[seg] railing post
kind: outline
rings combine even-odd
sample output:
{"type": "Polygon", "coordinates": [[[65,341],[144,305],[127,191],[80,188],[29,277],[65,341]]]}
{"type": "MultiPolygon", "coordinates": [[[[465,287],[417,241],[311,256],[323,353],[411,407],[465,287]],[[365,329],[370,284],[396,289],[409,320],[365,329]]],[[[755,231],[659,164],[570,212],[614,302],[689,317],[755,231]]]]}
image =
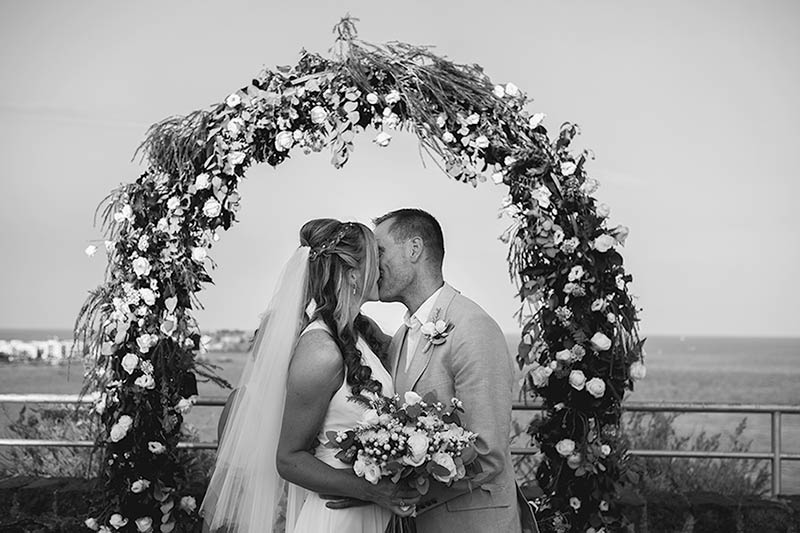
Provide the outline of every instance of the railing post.
{"type": "Polygon", "coordinates": [[[781,410],[774,410],[771,414],[772,437],[771,441],[772,447],[772,478],[771,497],[776,498],[781,492],[781,456],[782,452],[781,437],[782,432],[781,425],[781,410]]]}

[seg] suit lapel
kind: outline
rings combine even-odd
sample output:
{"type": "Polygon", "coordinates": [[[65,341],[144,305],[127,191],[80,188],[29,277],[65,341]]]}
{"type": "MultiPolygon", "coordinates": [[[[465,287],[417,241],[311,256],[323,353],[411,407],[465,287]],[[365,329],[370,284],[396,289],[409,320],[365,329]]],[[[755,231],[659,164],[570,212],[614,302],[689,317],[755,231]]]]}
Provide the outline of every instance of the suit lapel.
{"type": "MultiPolygon", "coordinates": [[[[408,385],[407,390],[413,390],[427,367],[437,346],[430,346],[427,351],[423,351],[428,342],[426,336],[422,335],[417,345],[414,356],[408,371],[408,385]]],[[[447,320],[447,310],[454,297],[458,292],[446,282],[441,292],[438,297],[429,317],[425,321],[430,321],[432,316],[436,314],[438,309],[439,315],[436,320],[447,320]]]]}
{"type": "Polygon", "coordinates": [[[389,350],[390,356],[390,369],[395,390],[396,392],[398,389],[398,373],[399,363],[402,356],[402,349],[408,328],[404,325],[402,325],[395,334],[391,342],[389,350]]]}

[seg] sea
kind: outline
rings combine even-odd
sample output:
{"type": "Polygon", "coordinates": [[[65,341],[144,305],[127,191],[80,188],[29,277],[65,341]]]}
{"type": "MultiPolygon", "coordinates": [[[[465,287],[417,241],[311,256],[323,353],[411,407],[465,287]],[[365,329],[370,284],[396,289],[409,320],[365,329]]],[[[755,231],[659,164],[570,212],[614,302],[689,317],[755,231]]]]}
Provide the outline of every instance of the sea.
{"type": "MultiPolygon", "coordinates": [[[[645,343],[647,375],[625,399],[634,402],[694,402],[787,405],[800,406],[800,338],[713,337],[691,336],[650,336],[645,343]]],[[[80,391],[84,372],[83,364],[79,361],[69,365],[55,366],[9,363],[0,365],[0,393],[39,393],[72,394],[80,391]]],[[[681,435],[716,434],[730,435],[741,421],[746,418],[745,440],[752,441],[750,451],[771,451],[770,414],[721,414],[683,413],[676,419],[676,428],[681,435]]],[[[215,441],[219,407],[195,407],[187,420],[204,441],[215,441]]],[[[244,363],[245,353],[207,353],[208,361],[218,366],[221,376],[235,386],[238,382],[244,363]]],[[[782,415],[782,444],[784,453],[800,454],[800,415],[782,415]]],[[[41,340],[56,337],[69,340],[70,330],[50,330],[0,329],[0,339],[41,340]]],[[[800,494],[800,461],[793,462],[785,461],[782,469],[783,493],[800,494]]],[[[8,424],[18,414],[19,406],[0,404],[0,438],[9,436],[8,424]]],[[[199,391],[202,396],[226,397],[229,391],[207,382],[200,382],[199,391]]],[[[508,333],[507,340],[511,352],[515,354],[520,334],[508,333]]],[[[527,422],[519,417],[529,415],[515,412],[515,417],[522,426],[527,422]]],[[[516,444],[527,445],[517,439],[516,444]]]]}

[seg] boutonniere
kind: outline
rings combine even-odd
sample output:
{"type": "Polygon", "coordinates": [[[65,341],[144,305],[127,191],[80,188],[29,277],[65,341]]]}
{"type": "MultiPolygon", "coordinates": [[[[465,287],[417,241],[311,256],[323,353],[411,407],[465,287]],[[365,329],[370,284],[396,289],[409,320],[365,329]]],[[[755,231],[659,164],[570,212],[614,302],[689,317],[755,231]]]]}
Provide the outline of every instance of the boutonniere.
{"type": "Polygon", "coordinates": [[[445,343],[449,334],[454,327],[454,324],[444,320],[437,320],[442,309],[437,309],[433,316],[432,320],[425,323],[421,326],[421,332],[425,337],[427,341],[423,349],[423,353],[427,352],[433,346],[437,346],[445,343]]]}

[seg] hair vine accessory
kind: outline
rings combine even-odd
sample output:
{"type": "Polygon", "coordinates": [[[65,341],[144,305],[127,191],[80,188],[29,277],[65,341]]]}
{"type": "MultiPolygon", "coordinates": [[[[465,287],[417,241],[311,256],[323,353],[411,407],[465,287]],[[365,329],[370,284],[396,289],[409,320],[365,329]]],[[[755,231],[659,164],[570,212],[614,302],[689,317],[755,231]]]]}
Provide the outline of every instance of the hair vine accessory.
{"type": "Polygon", "coordinates": [[[349,229],[355,225],[350,222],[346,222],[342,226],[332,239],[324,243],[318,248],[312,248],[309,257],[309,261],[314,261],[320,257],[329,253],[339,244],[346,234],[349,229]]]}

